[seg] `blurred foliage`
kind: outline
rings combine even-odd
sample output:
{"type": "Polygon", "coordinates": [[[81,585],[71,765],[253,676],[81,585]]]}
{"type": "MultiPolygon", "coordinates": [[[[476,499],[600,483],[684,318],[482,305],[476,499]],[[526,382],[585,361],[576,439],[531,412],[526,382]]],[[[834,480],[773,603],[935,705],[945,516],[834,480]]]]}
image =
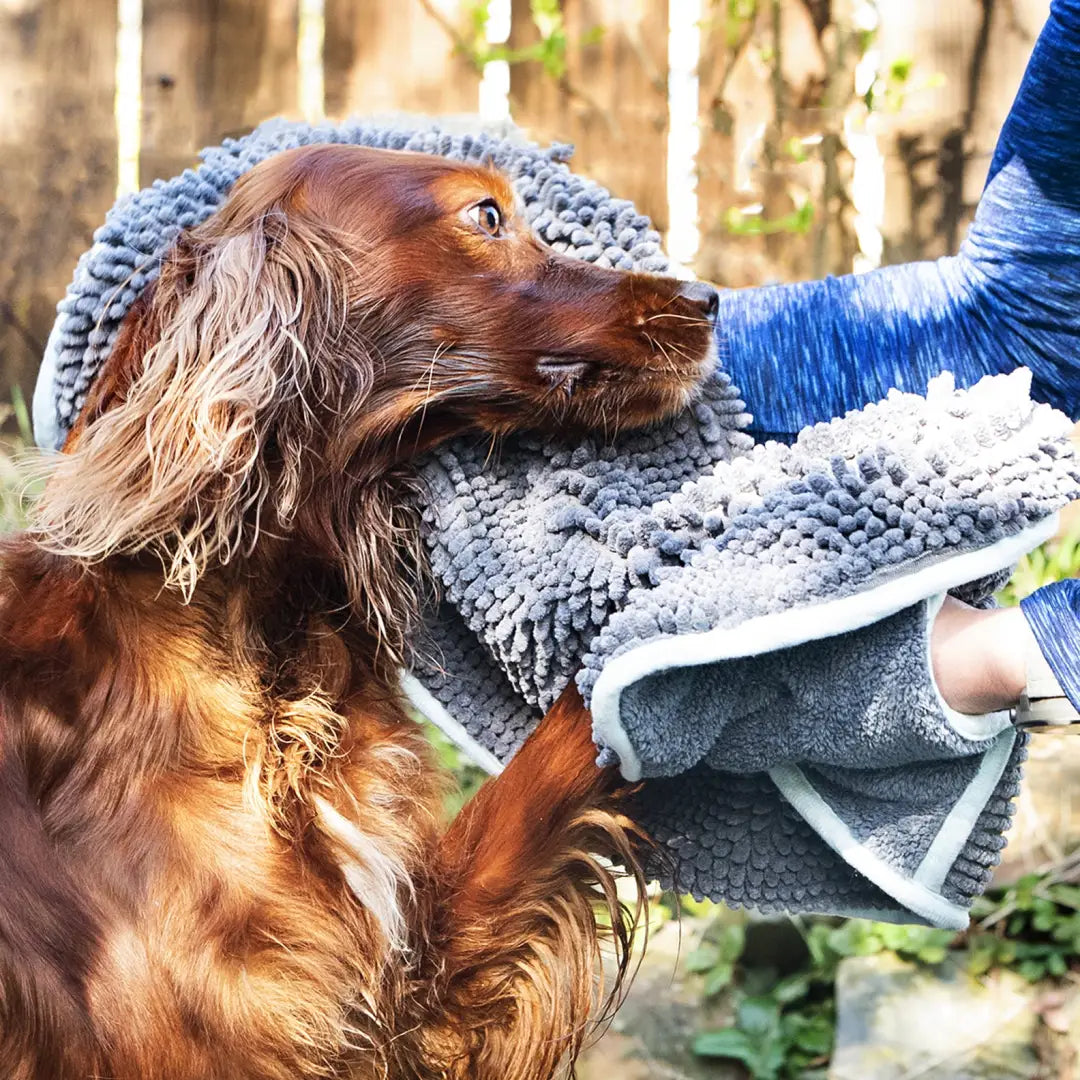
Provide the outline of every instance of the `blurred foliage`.
{"type": "Polygon", "coordinates": [[[965,936],[968,968],[973,974],[980,975],[994,968],[1011,968],[1032,983],[1047,978],[1061,978],[1080,963],[1080,885],[1061,880],[1062,872],[1025,875],[1007,889],[979,898],[972,909],[976,927],[965,936]]]}
{"type": "MultiPolygon", "coordinates": [[[[729,50],[737,50],[750,32],[758,14],[758,0],[726,0],[719,17],[724,22],[725,44],[729,50]]],[[[712,22],[718,20],[715,14],[712,19],[705,19],[702,23],[702,30],[709,30],[712,22]]]]}
{"type": "Polygon", "coordinates": [[[14,426],[14,435],[0,434],[0,535],[22,526],[25,520],[28,501],[33,495],[33,488],[26,483],[18,464],[19,458],[33,443],[30,417],[26,402],[20,389],[16,387],[12,393],[10,405],[0,405],[0,432],[6,432],[9,426],[14,426]]]}
{"type": "Polygon", "coordinates": [[[701,995],[710,1000],[726,995],[731,1005],[731,1024],[699,1033],[692,1046],[698,1056],[737,1060],[745,1066],[752,1080],[810,1080],[824,1076],[832,1052],[835,1021],[834,985],[839,965],[845,958],[891,953],[911,963],[933,967],[953,958],[976,978],[996,969],[1011,969],[1030,982],[1061,979],[1080,971],[1080,885],[1062,879],[1080,871],[1080,860],[1072,859],[1056,871],[1026,877],[975,901],[972,929],[962,933],[921,926],[904,926],[854,919],[818,918],[794,921],[806,948],[792,972],[755,964],[746,958],[747,918],[720,907],[697,947],[685,959],[687,970],[701,977],[701,995]]]}
{"type": "MultiPolygon", "coordinates": [[[[946,79],[939,71],[916,81],[912,78],[917,67],[914,57],[904,56],[893,59],[884,70],[880,71],[862,98],[868,111],[898,113],[902,111],[910,94],[937,89],[944,85],[946,79]]],[[[868,39],[866,47],[871,43],[868,39]]]]}
{"type": "Polygon", "coordinates": [[[429,740],[436,752],[440,762],[450,773],[452,780],[452,786],[444,798],[444,809],[447,820],[451,820],[480,787],[487,775],[485,771],[475,764],[435,725],[417,715],[429,740]]]}
{"type": "Polygon", "coordinates": [[[1046,584],[1080,575],[1080,528],[1036,549],[1022,559],[1017,566],[1009,583],[998,595],[999,602],[1012,607],[1046,584]]]}
{"type": "MultiPolygon", "coordinates": [[[[527,46],[513,47],[506,44],[491,44],[487,40],[490,0],[477,0],[468,11],[468,35],[458,42],[458,47],[479,71],[487,62],[502,61],[513,64],[537,60],[549,76],[557,81],[565,77],[568,42],[560,0],[530,0],[530,11],[533,22],[539,34],[539,40],[527,46]]],[[[583,46],[596,43],[603,37],[605,27],[598,25],[591,28],[576,41],[583,46]]]]}
{"type": "Polygon", "coordinates": [[[859,919],[843,920],[831,919],[795,920],[806,950],[793,972],[744,962],[746,922],[722,909],[704,935],[701,944],[686,957],[687,970],[702,976],[702,993],[707,999],[729,994],[733,1007],[731,1026],[705,1031],[697,1036],[692,1047],[698,1056],[739,1060],[754,1080],[788,1080],[823,1076],[832,1051],[835,1021],[834,984],[839,963],[849,956],[866,956],[888,951],[922,964],[942,963],[956,936],[951,931],[876,923],[859,919]]]}
{"type": "Polygon", "coordinates": [[[727,211],[726,220],[727,229],[731,234],[740,236],[771,235],[779,233],[804,234],[810,231],[814,220],[814,208],[812,203],[807,200],[798,205],[796,209],[777,218],[767,218],[763,216],[762,208],[744,208],[732,207],[727,211]]]}

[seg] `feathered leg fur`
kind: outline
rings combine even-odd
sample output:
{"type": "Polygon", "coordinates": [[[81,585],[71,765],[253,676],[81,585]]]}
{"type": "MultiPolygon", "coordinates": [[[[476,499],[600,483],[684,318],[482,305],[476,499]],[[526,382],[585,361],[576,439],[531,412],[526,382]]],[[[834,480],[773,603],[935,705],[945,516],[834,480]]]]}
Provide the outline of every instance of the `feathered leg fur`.
{"type": "Polygon", "coordinates": [[[431,1007],[415,1060],[427,1062],[427,1074],[455,1080],[545,1080],[571,1068],[591,1027],[617,1002],[630,966],[633,942],[640,920],[645,881],[634,854],[635,826],[620,810],[621,790],[617,772],[596,767],[590,717],[573,686],[559,699],[501,776],[485,785],[442,839],[435,871],[438,906],[430,912],[429,960],[417,973],[430,989],[416,998],[431,1007]],[[616,881],[625,874],[635,881],[638,900],[629,906],[620,900],[616,881]],[[612,942],[614,976],[605,984],[602,943],[612,942]]]}

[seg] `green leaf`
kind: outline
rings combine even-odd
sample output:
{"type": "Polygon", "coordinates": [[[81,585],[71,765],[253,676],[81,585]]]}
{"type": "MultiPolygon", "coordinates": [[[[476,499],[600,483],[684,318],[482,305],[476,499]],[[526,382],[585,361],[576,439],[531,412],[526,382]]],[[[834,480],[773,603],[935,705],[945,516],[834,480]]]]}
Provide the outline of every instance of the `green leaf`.
{"type": "Polygon", "coordinates": [[[688,954],[686,960],[686,967],[688,972],[696,974],[702,974],[711,970],[721,959],[720,949],[716,945],[707,942],[702,944],[688,954]]]}
{"type": "Polygon", "coordinates": [[[827,958],[830,950],[829,941],[832,930],[828,924],[822,923],[814,923],[805,935],[805,940],[813,966],[819,969],[825,969],[827,965],[827,958]]]}
{"type": "Polygon", "coordinates": [[[778,1080],[784,1067],[788,1048],[779,1041],[772,1038],[757,1048],[757,1052],[749,1067],[753,1080],[778,1080]]]}
{"type": "Polygon", "coordinates": [[[811,1058],[829,1055],[832,1050],[834,1039],[834,1020],[830,1013],[823,1012],[811,1015],[796,1014],[783,1018],[791,1023],[788,1026],[788,1039],[811,1058]]]}
{"type": "Polygon", "coordinates": [[[1023,933],[1027,923],[1027,915],[1021,912],[1017,912],[1008,920],[1007,929],[1007,934],[1011,937],[1018,937],[1023,933]]]}
{"type": "Polygon", "coordinates": [[[1048,893],[1055,903],[1070,908],[1075,911],[1080,911],[1080,887],[1066,884],[1059,884],[1049,887],[1048,893]]]}
{"type": "Polygon", "coordinates": [[[1046,967],[1042,962],[1035,960],[1028,960],[1019,964],[1017,968],[1018,974],[1030,983],[1038,982],[1044,975],[1046,971],[1046,967]]]}
{"type": "Polygon", "coordinates": [[[1060,942],[1070,942],[1080,936],[1080,914],[1073,914],[1065,917],[1058,913],[1051,928],[1051,935],[1054,940],[1060,942]]]}
{"type": "Polygon", "coordinates": [[[930,927],[883,924],[873,924],[873,931],[884,947],[906,956],[913,957],[922,963],[931,965],[941,963],[954,943],[955,936],[954,932],[930,927]]]}
{"type": "Polygon", "coordinates": [[[1047,931],[1062,917],[1055,903],[1047,898],[1039,896],[1034,899],[1031,907],[1032,917],[1032,925],[1038,930],[1047,931]]]}
{"type": "Polygon", "coordinates": [[[727,1028],[704,1033],[696,1037],[692,1045],[693,1051],[697,1056],[736,1059],[749,1066],[754,1057],[754,1049],[746,1034],[734,1028],[727,1028]]]}
{"type": "Polygon", "coordinates": [[[810,984],[810,976],[806,973],[796,973],[780,980],[772,990],[772,997],[782,1005],[790,1004],[805,997],[809,990],[810,984]]]}
{"type": "Polygon", "coordinates": [[[738,960],[742,953],[745,943],[745,926],[741,923],[719,923],[709,930],[709,939],[718,950],[720,960],[732,963],[738,960]]]}
{"type": "Polygon", "coordinates": [[[704,995],[708,998],[714,997],[732,984],[734,973],[734,963],[720,963],[713,968],[706,977],[703,989],[704,995]]]}
{"type": "Polygon", "coordinates": [[[490,10],[490,0],[476,0],[467,11],[468,18],[475,37],[481,40],[486,33],[490,10]]]}
{"type": "Polygon", "coordinates": [[[1021,909],[1028,908],[1034,903],[1034,893],[1041,881],[1040,875],[1036,873],[1030,873],[1023,876],[1017,880],[1015,887],[1017,907],[1021,909]]]}
{"type": "Polygon", "coordinates": [[[919,950],[915,955],[921,963],[932,966],[943,963],[947,957],[948,953],[947,949],[941,946],[935,945],[929,945],[919,950]]]}
{"type": "Polygon", "coordinates": [[[804,234],[809,231],[813,223],[815,212],[813,204],[808,199],[790,212],[775,218],[766,218],[758,211],[744,211],[737,207],[729,207],[724,217],[725,226],[733,235],[748,236],[774,235],[779,233],[804,234]]]}
{"type": "Polygon", "coordinates": [[[771,1039],[778,1034],[780,1023],[780,1006],[776,1000],[767,996],[743,997],[737,1008],[736,1021],[738,1028],[749,1035],[771,1039]]]}
{"type": "Polygon", "coordinates": [[[11,411],[17,425],[20,439],[28,446],[34,445],[31,417],[22,389],[17,383],[11,387],[11,411]]]}
{"type": "Polygon", "coordinates": [[[903,83],[910,77],[914,64],[913,58],[909,56],[904,56],[896,59],[890,64],[889,71],[889,78],[899,83],[903,83]]]}
{"type": "Polygon", "coordinates": [[[995,964],[997,957],[997,948],[992,944],[984,944],[980,943],[973,946],[969,951],[966,967],[970,974],[977,977],[987,973],[995,964]]]}
{"type": "Polygon", "coordinates": [[[829,935],[828,944],[837,954],[844,957],[873,955],[881,952],[883,948],[882,940],[875,931],[874,924],[863,919],[848,920],[829,935]]]}

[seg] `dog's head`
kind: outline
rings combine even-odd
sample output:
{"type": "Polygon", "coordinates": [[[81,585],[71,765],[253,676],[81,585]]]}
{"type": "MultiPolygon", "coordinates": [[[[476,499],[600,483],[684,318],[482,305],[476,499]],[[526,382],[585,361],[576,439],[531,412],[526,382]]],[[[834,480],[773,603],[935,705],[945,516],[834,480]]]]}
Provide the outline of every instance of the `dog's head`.
{"type": "Polygon", "coordinates": [[[470,426],[497,433],[529,427],[548,429],[619,428],[647,423],[687,405],[709,363],[717,298],[712,287],[604,269],[558,254],[542,244],[528,224],[508,179],[494,168],[461,164],[433,156],[325,145],[280,155],[243,177],[223,210],[192,241],[216,250],[224,236],[244,236],[253,244],[252,275],[268,262],[286,266],[291,280],[278,281],[279,303],[295,304],[297,284],[307,289],[302,316],[319,321],[305,330],[311,355],[363,381],[367,395],[356,425],[339,425],[331,434],[348,453],[351,442],[389,431],[407,450],[470,426]]]}
{"type": "MultiPolygon", "coordinates": [[[[168,580],[188,589],[211,559],[226,561],[265,528],[288,534],[307,503],[361,506],[375,481],[436,442],[472,428],[495,435],[527,428],[610,433],[666,416],[689,403],[712,362],[717,293],[710,286],[605,269],[557,254],[542,244],[528,225],[508,180],[495,169],[424,155],[333,145],[301,148],[270,158],[240,179],[218,213],[180,237],[155,284],[132,309],[69,444],[69,459],[43,499],[41,521],[59,547],[89,559],[149,547],[164,555],[168,580]]],[[[391,519],[361,521],[341,511],[351,525],[321,523],[321,531],[396,529],[391,519]]]]}

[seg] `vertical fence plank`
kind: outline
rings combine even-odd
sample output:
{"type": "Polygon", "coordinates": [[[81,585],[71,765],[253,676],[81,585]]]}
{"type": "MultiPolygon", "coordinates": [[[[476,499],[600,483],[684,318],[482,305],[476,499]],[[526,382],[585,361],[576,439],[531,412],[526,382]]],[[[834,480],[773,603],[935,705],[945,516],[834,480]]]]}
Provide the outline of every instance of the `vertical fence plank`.
{"type": "Polygon", "coordinates": [[[0,165],[0,371],[0,402],[7,400],[11,386],[18,384],[28,395],[55,312],[78,257],[116,195],[116,142],[114,118],[114,82],[117,17],[115,0],[83,0],[78,4],[36,0],[18,0],[0,6],[0,165]]]}
{"type": "MultiPolygon", "coordinates": [[[[574,167],[610,188],[615,195],[633,200],[663,230],[667,224],[666,164],[668,119],[667,88],[668,0],[562,0],[566,39],[565,73],[557,79],[534,59],[511,65],[511,116],[539,141],[563,140],[575,143],[574,167]]],[[[529,0],[513,0],[511,46],[528,49],[541,39],[531,17],[529,0]]]]}
{"type": "Polygon", "coordinates": [[[144,0],[143,31],[143,122],[140,161],[140,183],[146,185],[156,178],[172,176],[193,162],[198,150],[227,136],[245,132],[267,118],[279,115],[298,117],[297,33],[298,29],[298,0],[144,0]]]}
{"type": "Polygon", "coordinates": [[[728,96],[736,58],[746,46],[750,28],[734,38],[729,28],[727,0],[708,0],[704,7],[699,68],[699,123],[701,140],[697,158],[697,180],[699,243],[694,268],[699,277],[725,284],[741,283],[746,274],[735,272],[730,264],[726,214],[736,203],[736,115],[728,96]]]}
{"type": "Polygon", "coordinates": [[[780,0],[748,6],[745,14],[735,17],[727,0],[708,0],[703,27],[700,74],[700,117],[702,140],[698,158],[700,249],[694,266],[699,275],[729,286],[743,286],[846,270],[841,244],[821,244],[827,263],[815,268],[815,245],[820,243],[818,232],[839,200],[826,194],[823,146],[841,130],[842,110],[827,108],[829,48],[807,5],[795,0],[780,0]],[[819,136],[822,146],[803,155],[792,155],[792,140],[819,136]],[[808,201],[814,212],[813,226],[798,223],[797,210],[808,201]],[[740,220],[740,209],[757,208],[740,220]]]}
{"type": "Polygon", "coordinates": [[[954,4],[924,9],[894,0],[885,0],[880,8],[881,28],[879,38],[884,64],[914,60],[901,111],[882,117],[886,156],[885,259],[890,262],[941,256],[957,246],[960,228],[971,215],[965,205],[963,177],[971,148],[968,128],[971,64],[975,58],[981,27],[994,5],[984,5],[978,0],[959,0],[954,4]]]}
{"type": "Polygon", "coordinates": [[[463,26],[471,4],[466,0],[429,0],[398,0],[394,4],[375,0],[326,0],[324,68],[327,116],[339,119],[382,112],[405,111],[432,114],[476,113],[478,101],[480,73],[455,46],[455,37],[463,26]]]}
{"type": "Polygon", "coordinates": [[[143,14],[142,81],[142,117],[139,168],[140,183],[145,186],[154,179],[171,177],[191,164],[211,126],[209,101],[213,21],[211,0],[144,0],[143,14]]]}
{"type": "Polygon", "coordinates": [[[883,62],[914,60],[901,111],[883,118],[883,140],[886,157],[886,201],[884,231],[887,262],[940,256],[955,251],[964,238],[985,179],[996,138],[1049,7],[1048,0],[1020,0],[1007,4],[960,0],[955,4],[922,7],[897,0],[882,0],[879,40],[883,62]]]}

